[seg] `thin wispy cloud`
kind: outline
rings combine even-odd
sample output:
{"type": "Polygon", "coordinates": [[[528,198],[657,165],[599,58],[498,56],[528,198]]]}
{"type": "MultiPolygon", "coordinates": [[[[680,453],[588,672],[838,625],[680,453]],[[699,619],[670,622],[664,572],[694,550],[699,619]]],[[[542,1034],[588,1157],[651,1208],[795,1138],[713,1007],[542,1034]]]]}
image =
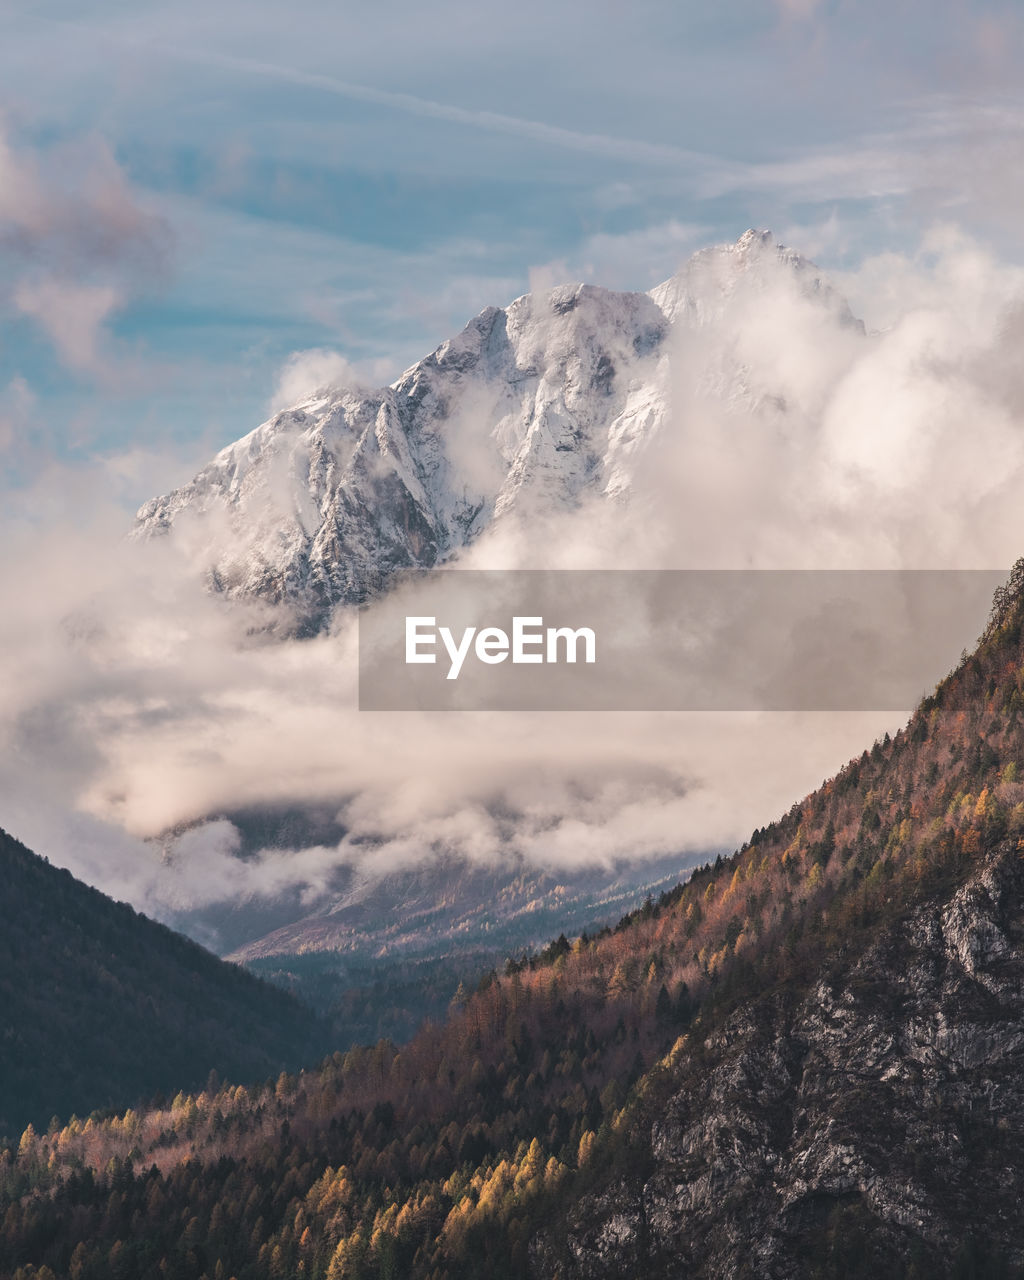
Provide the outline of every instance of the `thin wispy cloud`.
{"type": "MultiPolygon", "coordinates": [[[[678,190],[699,207],[711,201],[734,200],[816,204],[828,201],[872,202],[909,199],[930,194],[941,207],[979,200],[988,219],[1016,201],[1016,192],[1007,191],[1007,151],[1019,152],[1020,109],[1010,103],[965,102],[948,94],[894,102],[891,109],[898,122],[893,128],[835,140],[832,144],[790,147],[773,144],[771,154],[752,160],[640,138],[581,131],[534,119],[473,108],[250,57],[168,44],[151,45],[152,50],[169,57],[327,94],[425,120],[435,120],[486,133],[524,139],[544,147],[571,151],[642,169],[670,172],[678,190]]],[[[820,7],[815,0],[779,0],[786,21],[819,21],[820,7]]],[[[642,283],[640,270],[633,278],[633,287],[642,283]]],[[[677,264],[667,261],[665,275],[677,264]]],[[[614,283],[630,284],[619,275],[614,283]]]]}
{"type": "MultiPolygon", "coordinates": [[[[738,193],[771,194],[780,200],[819,203],[829,200],[872,201],[932,193],[942,203],[990,200],[996,188],[1009,182],[1008,164],[1019,162],[1024,111],[1010,103],[963,103],[944,94],[921,99],[909,99],[892,107],[900,122],[892,128],[813,147],[791,148],[788,153],[742,163],[725,159],[710,163],[694,176],[694,191],[701,200],[711,200],[738,193]]],[[[996,204],[997,208],[1012,204],[1005,193],[996,204]]]]}
{"type": "Polygon", "coordinates": [[[154,51],[186,60],[305,88],[423,118],[438,120],[488,132],[522,137],[548,145],[633,163],[672,167],[685,166],[706,166],[712,159],[702,153],[681,147],[639,139],[579,131],[528,118],[441,102],[399,91],[384,89],[302,69],[209,50],[192,49],[169,45],[149,45],[154,51]]]}
{"type": "MultiPolygon", "coordinates": [[[[906,195],[928,182],[930,153],[983,132],[1002,135],[1019,127],[1019,112],[1007,106],[998,109],[981,104],[926,102],[893,104],[903,117],[900,127],[891,131],[751,162],[738,161],[728,156],[640,138],[585,132],[529,118],[471,108],[297,68],[221,52],[162,45],[152,47],[166,55],[297,86],[427,119],[432,119],[633,164],[673,170],[698,199],[713,199],[738,193],[777,192],[795,200],[846,199],[864,200],[906,195]],[[922,143],[931,144],[923,155],[920,149],[922,143]]],[[[818,10],[817,0],[779,0],[789,18],[810,19],[818,10]]]]}

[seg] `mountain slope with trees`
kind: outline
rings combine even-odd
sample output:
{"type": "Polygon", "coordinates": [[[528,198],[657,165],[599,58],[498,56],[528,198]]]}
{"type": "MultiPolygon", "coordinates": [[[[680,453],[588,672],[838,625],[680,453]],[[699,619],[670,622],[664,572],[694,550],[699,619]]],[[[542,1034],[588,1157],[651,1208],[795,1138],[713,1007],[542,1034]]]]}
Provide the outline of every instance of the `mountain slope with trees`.
{"type": "Polygon", "coordinates": [[[221,961],[192,942],[77,881],[69,872],[57,869],[0,830],[0,878],[3,884],[4,921],[0,941],[0,1126],[17,1135],[28,1122],[45,1126],[55,1113],[66,1121],[72,1114],[139,1103],[162,1091],[201,1087],[212,1069],[234,1080],[256,1081],[312,1058],[328,1048],[325,1028],[303,1005],[236,966],[221,961]]]}
{"type": "Polygon", "coordinates": [[[980,645],[921,705],[903,731],[878,743],[745,845],[593,938],[559,939],[538,956],[510,963],[400,1050],[387,1042],[347,1052],[262,1089],[212,1088],[148,1112],[22,1139],[0,1170],[0,1271],[3,1275],[257,1280],[298,1276],[330,1280],[660,1277],[1014,1277],[1024,1275],[1024,1236],[1017,1195],[1024,1178],[1024,654],[1024,565],[1017,566],[980,645]]]}

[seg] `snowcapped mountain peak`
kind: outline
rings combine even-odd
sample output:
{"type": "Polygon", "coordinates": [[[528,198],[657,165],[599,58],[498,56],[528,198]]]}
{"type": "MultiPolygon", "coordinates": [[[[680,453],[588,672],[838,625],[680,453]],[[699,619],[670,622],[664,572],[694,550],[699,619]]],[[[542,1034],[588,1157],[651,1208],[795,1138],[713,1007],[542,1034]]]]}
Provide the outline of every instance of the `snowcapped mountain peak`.
{"type": "Polygon", "coordinates": [[[681,320],[699,327],[719,323],[727,307],[736,299],[742,300],[750,293],[764,292],[774,288],[790,290],[795,286],[804,296],[813,296],[834,312],[841,324],[859,326],[844,300],[833,290],[815,264],[776,240],[770,230],[749,229],[734,243],[709,247],[694,254],[678,273],[650,291],[649,295],[672,323],[681,320]]]}
{"type": "Polygon", "coordinates": [[[376,390],[321,388],[221,451],[189,484],[143,505],[137,516],[136,537],[188,530],[189,543],[216,590],[288,606],[300,634],[321,629],[337,605],[357,603],[379,592],[398,569],[434,566],[450,558],[496,520],[571,510],[588,495],[613,499],[629,493],[636,461],[655,442],[669,416],[669,335],[721,327],[731,302],[747,289],[795,288],[823,305],[823,323],[858,324],[811,263],[775,242],[770,232],[750,230],[735,243],[699,251],[677,274],[648,294],[612,291],[590,284],[569,284],[521,296],[503,308],[491,305],[388,386],[376,390]]]}
{"type": "Polygon", "coordinates": [[[755,229],[751,228],[742,234],[736,242],[735,250],[741,253],[762,247],[774,245],[774,238],[772,232],[766,229],[755,229]]]}

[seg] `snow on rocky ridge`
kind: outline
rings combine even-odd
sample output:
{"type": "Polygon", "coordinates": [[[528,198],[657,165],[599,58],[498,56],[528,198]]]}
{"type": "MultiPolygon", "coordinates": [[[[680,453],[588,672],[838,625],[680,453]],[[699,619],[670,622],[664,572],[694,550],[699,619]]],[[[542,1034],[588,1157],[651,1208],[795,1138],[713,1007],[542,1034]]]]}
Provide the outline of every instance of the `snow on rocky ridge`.
{"type": "Polygon", "coordinates": [[[785,410],[783,397],[753,379],[724,331],[723,318],[736,296],[778,289],[820,305],[822,325],[864,330],[812,263],[774,241],[769,231],[748,231],[734,244],[701,250],[673,277],[648,293],[615,292],[583,283],[522,296],[504,308],[490,307],[389,386],[370,392],[325,387],[221,451],[190,483],[140,508],[135,536],[146,537],[174,530],[185,537],[216,591],[288,607],[291,631],[309,635],[325,627],[336,605],[358,603],[380,592],[398,569],[433,567],[448,560],[495,522],[573,508],[588,496],[627,500],[638,462],[670,422],[672,350],[701,339],[700,377],[715,394],[770,412],[785,410]]]}

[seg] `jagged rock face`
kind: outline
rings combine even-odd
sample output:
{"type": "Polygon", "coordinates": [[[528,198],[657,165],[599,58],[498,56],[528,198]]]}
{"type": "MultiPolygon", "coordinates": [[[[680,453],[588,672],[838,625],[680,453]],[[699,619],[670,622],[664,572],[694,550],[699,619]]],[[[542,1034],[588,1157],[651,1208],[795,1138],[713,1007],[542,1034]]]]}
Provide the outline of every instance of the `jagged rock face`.
{"type": "MultiPolygon", "coordinates": [[[[670,417],[670,338],[686,331],[713,330],[736,295],[780,287],[821,303],[822,324],[858,325],[811,264],[762,233],[748,232],[737,244],[701,252],[675,277],[648,295],[575,284],[518,299],[505,308],[491,307],[390,386],[374,392],[324,390],[279,415],[224,450],[189,484],[140,508],[136,533],[143,537],[175,530],[207,573],[212,587],[230,595],[288,606],[300,632],[320,629],[336,605],[358,603],[380,592],[397,570],[435,566],[459,551],[496,520],[570,510],[590,494],[619,500],[629,493],[636,464],[670,417]]],[[[698,375],[720,396],[775,404],[769,388],[752,387],[725,339],[698,375]]]]}
{"type": "MultiPolygon", "coordinates": [[[[689,1047],[676,1067],[676,1089],[651,1130],[648,1174],[589,1195],[572,1209],[568,1236],[569,1270],[557,1274],[591,1280],[639,1275],[784,1278],[806,1275],[948,1275],[957,1259],[975,1259],[964,1275],[1003,1275],[998,1266],[1024,1266],[1024,1224],[1018,1207],[1024,1161],[1024,866],[1017,848],[1003,845],[949,901],[916,911],[905,928],[888,932],[837,977],[823,977],[800,997],[775,995],[746,1006],[703,1045],[689,1047]],[[831,1271],[808,1270],[808,1259],[829,1256],[831,1271]]],[[[556,1274],[549,1246],[538,1240],[535,1255],[537,1277],[556,1274]]]]}
{"type": "Polygon", "coordinates": [[[365,956],[469,953],[473,949],[506,955],[544,946],[558,932],[581,933],[618,919],[646,894],[656,895],[676,885],[684,872],[684,860],[673,857],[645,865],[642,874],[635,869],[582,868],[564,871],[557,876],[516,861],[496,867],[478,866],[461,859],[443,858],[371,880],[359,880],[321,912],[307,916],[238,948],[229,958],[243,963],[275,955],[319,952],[365,956]]]}
{"type": "Polygon", "coordinates": [[[213,583],[223,591],[294,603],[314,625],[336,604],[359,602],[378,592],[397,569],[433,566],[470,541],[495,516],[532,503],[544,508],[572,505],[585,489],[615,489],[621,460],[655,411],[649,392],[667,322],[650,298],[578,285],[519,299],[505,310],[490,308],[391,386],[369,395],[326,392],[275,418],[224,451],[189,486],[143,506],[138,517],[142,532],[159,532],[197,514],[222,515],[224,532],[214,527],[213,583]]]}

